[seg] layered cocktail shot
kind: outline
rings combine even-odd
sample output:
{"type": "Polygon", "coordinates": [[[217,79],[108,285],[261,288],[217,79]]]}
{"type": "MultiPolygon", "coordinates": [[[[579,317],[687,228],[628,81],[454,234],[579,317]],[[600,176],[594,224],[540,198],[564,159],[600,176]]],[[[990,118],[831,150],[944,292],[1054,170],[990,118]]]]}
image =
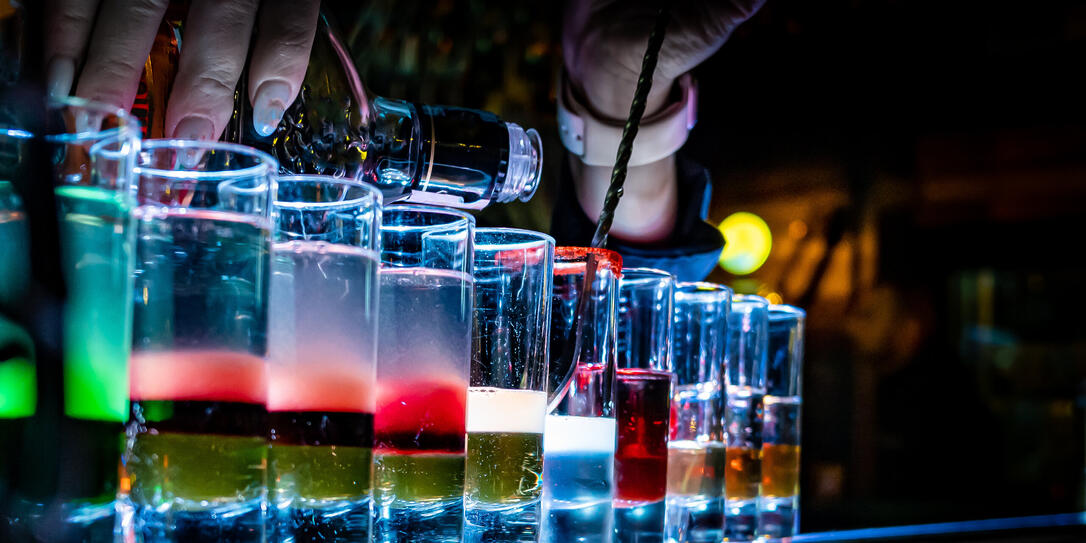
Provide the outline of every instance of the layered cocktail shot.
{"type": "Polygon", "coordinates": [[[374,540],[378,542],[459,542],[462,536],[467,389],[472,348],[473,291],[472,252],[474,221],[471,216],[457,211],[408,205],[393,205],[384,210],[382,228],[383,239],[379,310],[377,410],[375,420],[374,540]]]}
{"type": "Polygon", "coordinates": [[[250,149],[229,144],[166,140],[145,142],[137,166],[139,185],[138,232],[131,390],[132,404],[123,469],[126,475],[120,499],[127,516],[128,529],[141,541],[262,541],[265,536],[266,394],[265,364],[270,262],[270,215],[276,165],[270,157],[250,149]]]}
{"type": "Polygon", "coordinates": [[[671,389],[674,376],[670,358],[674,277],[665,272],[647,268],[627,268],[622,270],[617,313],[617,344],[616,411],[618,428],[614,470],[615,490],[614,504],[616,541],[635,541],[658,540],[664,527],[671,389]]]}
{"type": "Polygon", "coordinates": [[[336,178],[316,176],[280,177],[277,189],[269,318],[268,397],[270,452],[269,485],[276,541],[367,541],[370,534],[370,507],[372,487],[372,455],[376,384],[378,276],[380,240],[380,193],[372,187],[336,178]]]}
{"type": "Polygon", "coordinates": [[[536,232],[504,228],[476,229],[474,261],[475,294],[474,347],[467,403],[467,463],[465,477],[465,542],[533,542],[539,539],[543,469],[543,433],[547,402],[547,377],[554,242],[549,236],[536,232]]]}
{"type": "Polygon", "coordinates": [[[724,355],[727,318],[732,292],[726,287],[710,283],[680,283],[675,287],[672,355],[676,384],[672,399],[668,464],[667,509],[664,536],[668,543],[717,543],[723,539],[726,447],[723,424],[724,398],[724,355]]]}
{"type": "Polygon", "coordinates": [[[616,428],[614,401],[615,388],[616,314],[621,257],[610,250],[560,246],[556,249],[551,314],[551,337],[548,385],[550,405],[544,432],[544,473],[542,542],[555,543],[577,541],[587,543],[605,543],[613,540],[613,468],[615,456],[616,428]]]}
{"type": "Polygon", "coordinates": [[[803,339],[806,314],[802,309],[788,305],[770,305],[769,310],[768,354],[762,447],[762,486],[759,507],[758,537],[774,539],[790,537],[798,531],[799,510],[800,426],[802,399],[802,377],[803,339]]]}
{"type": "Polygon", "coordinates": [[[755,539],[758,522],[758,502],[762,479],[762,453],[763,399],[765,395],[768,325],[768,303],[766,299],[751,295],[734,295],[728,316],[726,352],[726,368],[727,386],[726,390],[725,427],[727,442],[725,480],[726,505],[725,512],[725,537],[730,541],[747,541],[755,539]]]}

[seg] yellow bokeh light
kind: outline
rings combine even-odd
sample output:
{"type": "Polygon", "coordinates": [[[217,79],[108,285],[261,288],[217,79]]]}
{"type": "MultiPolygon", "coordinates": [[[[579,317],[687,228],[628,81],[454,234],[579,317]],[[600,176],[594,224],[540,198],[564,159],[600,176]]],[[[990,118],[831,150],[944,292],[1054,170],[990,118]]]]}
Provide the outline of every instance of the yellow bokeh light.
{"type": "Polygon", "coordinates": [[[735,275],[746,275],[755,271],[767,260],[772,244],[772,238],[770,230],[765,221],[756,215],[748,212],[738,212],[730,215],[722,221],[718,227],[725,239],[725,246],[719,261],[720,265],[727,271],[735,275]]]}

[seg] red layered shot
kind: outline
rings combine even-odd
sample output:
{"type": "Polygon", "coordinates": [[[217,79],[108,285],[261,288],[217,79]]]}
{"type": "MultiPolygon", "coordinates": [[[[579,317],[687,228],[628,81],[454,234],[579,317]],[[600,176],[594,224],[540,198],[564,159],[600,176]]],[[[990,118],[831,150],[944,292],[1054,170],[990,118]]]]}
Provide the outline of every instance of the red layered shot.
{"type": "Polygon", "coordinates": [[[377,414],[375,424],[375,441],[378,454],[464,453],[466,436],[465,422],[466,416],[466,382],[458,380],[426,379],[406,379],[391,383],[380,383],[377,398],[377,414]]]}
{"type": "Polygon", "coordinates": [[[264,358],[247,353],[221,350],[180,350],[134,353],[131,359],[130,391],[132,402],[132,420],[150,430],[170,432],[256,436],[264,436],[266,431],[266,411],[265,406],[266,388],[264,358]]]}

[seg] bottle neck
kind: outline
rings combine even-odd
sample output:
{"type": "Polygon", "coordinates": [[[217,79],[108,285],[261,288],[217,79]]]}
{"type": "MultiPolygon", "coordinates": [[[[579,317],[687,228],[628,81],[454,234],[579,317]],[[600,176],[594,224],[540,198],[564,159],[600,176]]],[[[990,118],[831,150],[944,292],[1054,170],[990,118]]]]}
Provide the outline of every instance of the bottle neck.
{"type": "MultiPolygon", "coordinates": [[[[541,144],[537,132],[525,130],[516,124],[504,122],[491,113],[463,108],[426,105],[412,105],[417,133],[416,159],[413,172],[397,171],[391,176],[381,175],[379,183],[385,185],[409,175],[414,179],[405,201],[470,209],[482,209],[493,201],[501,203],[530,199],[537,187],[542,160],[541,144]]],[[[379,98],[374,104],[390,102],[379,98]]]]}

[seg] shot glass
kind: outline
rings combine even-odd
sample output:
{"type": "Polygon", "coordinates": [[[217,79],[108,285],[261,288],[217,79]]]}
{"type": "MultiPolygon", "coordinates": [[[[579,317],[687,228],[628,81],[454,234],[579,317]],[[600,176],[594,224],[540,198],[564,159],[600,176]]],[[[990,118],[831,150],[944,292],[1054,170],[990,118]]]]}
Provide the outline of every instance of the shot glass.
{"type": "Polygon", "coordinates": [[[371,186],[323,175],[278,177],[269,307],[268,368],[269,454],[269,490],[274,518],[274,541],[369,541],[371,520],[373,424],[376,400],[378,270],[380,254],[381,194],[371,186]]]}
{"type": "Polygon", "coordinates": [[[672,415],[668,448],[668,480],[665,540],[670,543],[717,543],[723,539],[726,448],[724,428],[724,354],[727,320],[732,294],[731,289],[716,283],[678,283],[674,298],[672,358],[676,376],[676,384],[672,399],[672,415]]]}
{"type": "Polygon", "coordinates": [[[550,236],[536,232],[506,228],[482,228],[475,231],[474,264],[475,293],[474,346],[467,402],[467,461],[465,477],[465,542],[535,542],[539,539],[543,465],[543,433],[547,401],[547,377],[554,243],[550,236]]]}
{"type": "Polygon", "coordinates": [[[622,258],[617,253],[603,249],[575,247],[557,247],[555,257],[551,317],[550,375],[548,388],[550,404],[544,434],[543,518],[542,541],[549,543],[576,541],[587,543],[605,543],[613,540],[613,469],[617,431],[614,410],[614,387],[616,355],[616,307],[622,258]]]}
{"type": "Polygon", "coordinates": [[[770,305],[768,315],[768,358],[762,452],[762,488],[760,502],[758,537],[776,539],[790,537],[798,533],[799,510],[800,420],[802,401],[802,379],[803,339],[806,314],[802,309],[788,305],[770,305]]]}
{"type": "MultiPolygon", "coordinates": [[[[55,203],[59,264],[57,268],[66,288],[60,313],[64,353],[55,370],[34,356],[28,330],[0,317],[0,353],[0,373],[15,373],[0,377],[0,397],[8,386],[21,387],[22,423],[30,425],[41,444],[30,447],[19,462],[23,482],[13,487],[13,515],[9,521],[13,534],[24,529],[58,539],[89,540],[112,538],[121,434],[128,415],[128,368],[131,345],[133,248],[134,242],[132,176],[133,160],[139,148],[138,123],[121,109],[76,98],[46,101],[44,122],[38,134],[8,129],[0,130],[0,192],[6,209],[0,212],[0,253],[11,253],[0,256],[0,300],[14,301],[29,284],[30,243],[24,210],[14,183],[21,181],[44,186],[54,197],[36,202],[48,212],[48,204],[55,203]],[[48,157],[50,179],[28,178],[29,145],[37,145],[41,157],[48,157]],[[49,389],[39,397],[46,405],[56,400],[58,408],[37,409],[37,391],[49,389]]],[[[7,449],[19,451],[24,434],[2,439],[7,449]]],[[[47,245],[38,249],[56,250],[47,245]]]]}
{"type": "Polygon", "coordinates": [[[472,348],[473,296],[473,217],[459,211],[412,205],[390,205],[383,211],[377,373],[378,387],[375,429],[374,541],[381,543],[424,541],[458,543],[462,538],[467,395],[472,348]]]}
{"type": "Polygon", "coordinates": [[[263,541],[266,534],[266,393],[265,360],[267,346],[272,214],[277,164],[270,156],[247,147],[226,143],[179,140],[144,140],[137,164],[139,206],[136,211],[138,232],[131,390],[132,404],[123,469],[126,478],[119,497],[137,541],[263,541]]]}
{"type": "Polygon", "coordinates": [[[752,295],[735,295],[732,299],[728,320],[726,350],[727,399],[725,412],[726,450],[725,490],[726,497],[725,518],[725,540],[730,541],[749,541],[755,538],[757,528],[758,504],[762,476],[761,467],[763,412],[763,401],[766,391],[766,367],[768,344],[768,300],[752,295]]]}
{"type": "Polygon", "coordinates": [[[0,504],[6,504],[22,462],[19,453],[23,428],[37,410],[37,371],[32,338],[17,317],[18,307],[31,282],[29,227],[22,195],[16,185],[24,176],[20,158],[33,135],[23,130],[0,128],[0,440],[9,445],[0,448],[0,504]]]}
{"type": "MultiPolygon", "coordinates": [[[[4,443],[0,450],[0,540],[15,540],[22,533],[30,534],[36,526],[25,520],[32,515],[40,516],[56,495],[54,488],[37,489],[35,484],[56,473],[57,444],[45,450],[32,445],[36,437],[31,430],[35,428],[51,429],[56,426],[56,417],[45,427],[38,406],[39,379],[43,379],[47,363],[61,364],[59,360],[41,360],[36,355],[34,331],[30,317],[24,314],[27,294],[33,281],[29,210],[26,201],[35,196],[28,191],[38,179],[32,172],[31,146],[37,145],[35,134],[14,125],[0,127],[0,443],[4,443]]],[[[48,435],[38,440],[54,444],[57,440],[48,435]]],[[[41,191],[48,194],[48,188],[42,187],[41,191]]],[[[51,216],[47,207],[44,216],[51,216]]]]}
{"type": "Polygon", "coordinates": [[[616,541],[633,541],[660,540],[664,526],[671,392],[674,376],[671,363],[672,308],[675,282],[673,276],[663,271],[646,268],[624,268],[620,282],[617,321],[618,361],[616,384],[617,445],[614,466],[615,494],[614,498],[616,541]]]}
{"type": "Polygon", "coordinates": [[[131,349],[132,297],[135,233],[133,214],[135,203],[133,166],[140,147],[138,123],[122,110],[72,97],[50,101],[48,109],[52,132],[45,137],[53,160],[62,250],[62,267],[68,292],[64,320],[64,351],[65,413],[70,418],[111,423],[119,430],[128,417],[128,361],[131,349]]]}
{"type": "Polygon", "coordinates": [[[17,315],[19,305],[31,282],[31,251],[27,215],[22,195],[16,185],[26,177],[22,170],[21,157],[34,134],[18,129],[0,128],[0,440],[8,445],[0,448],[0,504],[6,504],[22,462],[19,453],[24,426],[37,410],[37,372],[33,341],[17,315]]]}

